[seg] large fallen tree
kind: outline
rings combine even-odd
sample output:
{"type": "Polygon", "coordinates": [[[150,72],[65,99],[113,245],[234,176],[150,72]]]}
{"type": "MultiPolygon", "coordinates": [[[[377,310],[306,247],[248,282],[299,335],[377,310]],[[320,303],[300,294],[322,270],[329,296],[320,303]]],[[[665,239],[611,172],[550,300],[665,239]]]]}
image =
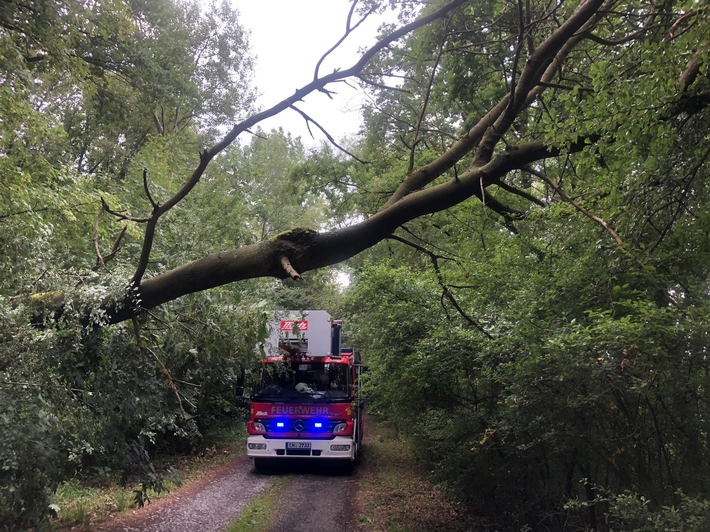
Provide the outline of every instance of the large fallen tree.
{"type": "MultiPolygon", "coordinates": [[[[393,31],[365,52],[354,66],[322,75],[316,68],[313,80],[279,103],[236,124],[218,143],[202,152],[194,172],[174,196],[160,205],[151,198],[147,179],[144,187],[153,209],[144,218],[133,218],[115,211],[106,202],[103,209],[119,218],[145,225],[141,255],[124,296],[103,303],[106,323],[116,323],[133,317],[139,313],[185,295],[242,280],[259,277],[299,278],[303,272],[339,263],[382,241],[404,224],[416,218],[450,208],[474,197],[510,223],[523,213],[499,201],[488,191],[493,185],[537,205],[545,205],[543,200],[508,183],[510,174],[526,171],[554,189],[580,212],[604,227],[619,245],[624,244],[609,223],[587,211],[535,165],[549,158],[581,152],[603,139],[605,146],[612,142],[621,117],[601,123],[598,115],[577,121],[577,128],[552,135],[525,135],[532,115],[545,112],[542,96],[551,91],[575,92],[581,101],[585,95],[610,88],[584,86],[583,81],[567,75],[568,71],[614,62],[614,58],[649,39],[665,41],[670,50],[675,44],[674,36],[697,19],[705,17],[705,10],[664,10],[649,3],[626,3],[613,0],[583,0],[572,9],[563,3],[532,7],[526,2],[519,2],[516,43],[502,62],[498,94],[503,95],[481,112],[482,102],[472,102],[464,122],[470,124],[458,138],[419,168],[411,168],[378,212],[345,228],[323,232],[297,228],[256,244],[218,252],[157,275],[146,277],[160,219],[189,195],[217,155],[266,118],[293,108],[312,124],[319,125],[297,107],[298,102],[316,91],[328,92],[331,85],[350,79],[368,80],[370,62],[401,39],[431,24],[445,24],[474,10],[472,1],[456,0],[438,8],[426,10],[418,19],[393,31]],[[568,66],[573,59],[578,66],[568,66]]],[[[673,74],[677,80],[675,100],[653,103],[663,107],[660,118],[668,120],[697,113],[710,103],[709,91],[698,81],[705,68],[708,42],[700,43],[684,69],[673,74]]],[[[439,55],[464,46],[475,46],[484,35],[479,31],[446,33],[447,45],[440,48],[439,55]]],[[[72,305],[71,296],[37,297],[43,312],[60,312],[65,305],[72,305]]],[[[349,19],[344,37],[358,26],[349,19]]],[[[675,50],[679,54],[687,54],[688,50],[675,50]]],[[[354,1],[351,18],[356,14],[354,1]]]]}

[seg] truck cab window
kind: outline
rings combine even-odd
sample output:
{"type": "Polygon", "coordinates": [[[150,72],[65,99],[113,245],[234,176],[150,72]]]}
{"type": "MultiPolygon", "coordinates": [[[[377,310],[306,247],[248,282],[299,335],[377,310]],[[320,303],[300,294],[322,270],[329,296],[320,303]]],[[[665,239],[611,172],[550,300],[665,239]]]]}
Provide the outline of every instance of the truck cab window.
{"type": "Polygon", "coordinates": [[[262,368],[261,378],[253,395],[261,399],[287,400],[302,399],[305,394],[314,400],[323,398],[347,400],[349,396],[348,392],[349,378],[347,365],[316,362],[295,362],[290,364],[283,363],[277,366],[270,364],[262,368]]]}

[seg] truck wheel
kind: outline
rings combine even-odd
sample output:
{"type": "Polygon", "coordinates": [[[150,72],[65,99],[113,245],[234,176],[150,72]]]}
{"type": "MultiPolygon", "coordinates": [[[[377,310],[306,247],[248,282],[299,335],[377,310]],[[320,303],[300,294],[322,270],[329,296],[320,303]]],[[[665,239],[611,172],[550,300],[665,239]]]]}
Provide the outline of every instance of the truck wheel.
{"type": "Polygon", "coordinates": [[[354,456],[352,462],[353,466],[360,463],[361,453],[361,440],[359,427],[357,427],[355,437],[353,438],[354,452],[354,456]]]}
{"type": "Polygon", "coordinates": [[[354,472],[356,462],[353,460],[341,460],[339,466],[338,470],[340,475],[348,476],[352,475],[354,472]]]}
{"type": "Polygon", "coordinates": [[[254,458],[254,468],[257,473],[268,473],[271,468],[271,464],[268,458],[254,458]]]}

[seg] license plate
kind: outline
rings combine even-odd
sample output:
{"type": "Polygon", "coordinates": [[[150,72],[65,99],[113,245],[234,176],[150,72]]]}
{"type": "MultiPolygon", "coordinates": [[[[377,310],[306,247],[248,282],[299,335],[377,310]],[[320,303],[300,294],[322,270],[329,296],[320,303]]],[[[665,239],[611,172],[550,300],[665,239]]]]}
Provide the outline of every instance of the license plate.
{"type": "Polygon", "coordinates": [[[304,449],[308,450],[311,449],[311,442],[286,442],[286,449],[304,449]]]}

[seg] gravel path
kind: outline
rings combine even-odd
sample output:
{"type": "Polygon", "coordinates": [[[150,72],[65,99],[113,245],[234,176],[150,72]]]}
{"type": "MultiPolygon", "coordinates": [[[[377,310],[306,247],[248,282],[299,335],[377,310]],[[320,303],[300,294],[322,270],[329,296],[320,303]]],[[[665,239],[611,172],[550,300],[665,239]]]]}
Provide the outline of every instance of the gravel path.
{"type": "Polygon", "coordinates": [[[350,474],[326,462],[319,463],[309,460],[302,463],[289,464],[279,469],[279,473],[289,476],[290,482],[281,492],[277,515],[269,532],[350,532],[356,530],[354,519],[354,498],[357,486],[356,473],[350,474]]]}
{"type": "Polygon", "coordinates": [[[244,506],[253,498],[261,493],[269,481],[269,477],[255,474],[250,461],[245,457],[241,457],[216,469],[167,498],[153,502],[142,509],[134,510],[131,515],[103,523],[96,530],[108,532],[199,532],[221,531],[236,518],[244,506]]]}
{"type": "Polygon", "coordinates": [[[275,466],[269,474],[256,474],[249,458],[241,457],[209,472],[202,478],[178,490],[169,497],[152,502],[142,509],[133,510],[132,514],[99,524],[94,530],[105,532],[211,532],[221,531],[236,519],[246,504],[261,493],[274,477],[288,477],[288,483],[280,489],[280,497],[275,514],[271,519],[272,525],[268,532],[355,532],[353,501],[357,485],[357,474],[335,467],[332,463],[309,460],[299,461],[294,460],[275,466]]]}

